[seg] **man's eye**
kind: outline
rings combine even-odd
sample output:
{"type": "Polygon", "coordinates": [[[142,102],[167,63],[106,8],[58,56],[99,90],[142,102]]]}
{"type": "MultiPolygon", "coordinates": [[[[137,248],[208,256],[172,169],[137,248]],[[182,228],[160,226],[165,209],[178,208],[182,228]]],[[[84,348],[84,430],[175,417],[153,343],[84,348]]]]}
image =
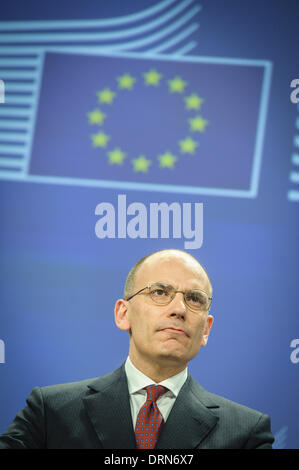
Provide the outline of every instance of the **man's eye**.
{"type": "Polygon", "coordinates": [[[169,295],[168,294],[168,293],[165,289],[157,288],[153,290],[152,289],[152,294],[155,296],[160,297],[169,295]]]}
{"type": "Polygon", "coordinates": [[[187,297],[187,300],[193,303],[201,305],[205,303],[205,299],[204,298],[201,294],[195,293],[189,293],[187,297]]]}

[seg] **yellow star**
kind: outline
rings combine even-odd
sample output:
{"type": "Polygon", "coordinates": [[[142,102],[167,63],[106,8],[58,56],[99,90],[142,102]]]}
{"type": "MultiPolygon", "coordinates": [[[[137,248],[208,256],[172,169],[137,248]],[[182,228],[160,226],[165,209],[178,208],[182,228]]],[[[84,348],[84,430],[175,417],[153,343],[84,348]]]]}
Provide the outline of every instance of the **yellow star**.
{"type": "Polygon", "coordinates": [[[99,133],[92,135],[93,146],[96,147],[106,147],[107,143],[110,138],[109,136],[102,132],[99,132],[99,133]]]}
{"type": "Polygon", "coordinates": [[[108,153],[109,163],[112,164],[122,165],[123,163],[124,158],[126,157],[126,153],[122,152],[119,148],[115,148],[113,151],[109,152],[108,153]]]}
{"type": "Polygon", "coordinates": [[[158,158],[160,161],[160,167],[163,168],[169,168],[173,169],[174,167],[174,163],[178,160],[176,156],[173,155],[169,152],[167,152],[163,154],[158,156],[158,158]]]}
{"type": "Polygon", "coordinates": [[[112,104],[113,100],[115,97],[116,93],[112,92],[109,88],[105,88],[105,89],[99,92],[97,92],[97,95],[100,103],[112,104]]]}
{"type": "Polygon", "coordinates": [[[195,109],[199,110],[204,100],[197,95],[198,94],[193,93],[193,94],[189,96],[184,98],[184,99],[186,103],[186,108],[190,110],[191,109],[195,109]]]}
{"type": "Polygon", "coordinates": [[[181,148],[181,153],[189,153],[194,154],[195,148],[199,145],[194,140],[189,137],[185,138],[185,139],[180,141],[179,144],[181,148]]]}
{"type": "Polygon", "coordinates": [[[106,116],[106,114],[102,113],[99,109],[95,109],[95,110],[89,113],[88,112],[89,123],[92,124],[102,124],[106,116]]]}
{"type": "Polygon", "coordinates": [[[141,172],[146,173],[148,170],[149,165],[150,167],[151,161],[147,159],[146,158],[144,155],[142,155],[137,158],[132,160],[133,166],[133,170],[136,172],[141,172]]]}
{"type": "Polygon", "coordinates": [[[134,79],[130,74],[125,74],[122,76],[117,78],[119,88],[122,89],[126,89],[130,90],[132,89],[134,84],[136,81],[135,77],[134,79]]]}
{"type": "Polygon", "coordinates": [[[182,93],[184,90],[184,88],[187,84],[187,82],[183,81],[180,77],[176,76],[174,79],[170,80],[168,80],[169,87],[169,91],[172,92],[177,92],[182,93]]]}
{"type": "Polygon", "coordinates": [[[143,74],[143,75],[145,79],[145,85],[151,85],[156,86],[160,84],[159,82],[161,79],[163,75],[158,73],[155,69],[152,69],[148,72],[143,74]]]}
{"type": "Polygon", "coordinates": [[[201,132],[205,131],[205,128],[209,121],[204,119],[200,116],[197,116],[193,118],[188,120],[190,124],[190,130],[193,131],[197,131],[201,132]]]}

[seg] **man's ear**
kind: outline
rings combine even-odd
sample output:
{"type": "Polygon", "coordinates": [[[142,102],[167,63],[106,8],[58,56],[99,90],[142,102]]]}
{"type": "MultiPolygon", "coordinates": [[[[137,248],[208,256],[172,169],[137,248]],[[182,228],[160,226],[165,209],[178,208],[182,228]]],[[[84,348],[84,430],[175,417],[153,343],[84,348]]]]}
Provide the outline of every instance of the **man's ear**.
{"type": "Polygon", "coordinates": [[[120,299],[116,301],[115,308],[114,307],[115,322],[118,328],[122,330],[129,331],[131,326],[129,321],[128,314],[128,301],[127,301],[123,299],[120,299]]]}
{"type": "Polygon", "coordinates": [[[204,333],[202,340],[202,344],[201,345],[202,347],[206,345],[208,341],[209,334],[214,320],[214,318],[212,315],[208,315],[206,321],[206,323],[204,333]]]}

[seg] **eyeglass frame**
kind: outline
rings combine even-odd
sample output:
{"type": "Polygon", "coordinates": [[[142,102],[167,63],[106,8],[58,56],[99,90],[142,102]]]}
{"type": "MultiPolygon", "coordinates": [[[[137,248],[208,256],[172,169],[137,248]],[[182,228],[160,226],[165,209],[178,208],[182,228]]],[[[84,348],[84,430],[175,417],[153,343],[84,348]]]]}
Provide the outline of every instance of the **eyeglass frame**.
{"type": "MultiPolygon", "coordinates": [[[[173,286],[166,284],[165,284],[173,289],[173,297],[170,297],[170,301],[167,303],[163,304],[156,303],[153,299],[153,302],[157,305],[161,305],[161,306],[165,305],[169,305],[174,298],[177,293],[182,293],[185,305],[191,310],[194,311],[203,311],[207,312],[210,310],[212,299],[212,297],[209,297],[207,293],[204,291],[200,289],[188,289],[184,291],[176,290],[173,286]],[[185,296],[186,292],[189,292],[193,290],[199,291],[207,295],[208,300],[210,300],[209,306],[207,310],[193,309],[188,304],[185,299],[185,296]]],[[[156,284],[159,285],[159,281],[154,283],[150,284],[140,290],[134,294],[130,296],[123,300],[129,301],[137,295],[144,291],[145,289],[149,289],[156,284]]]]}

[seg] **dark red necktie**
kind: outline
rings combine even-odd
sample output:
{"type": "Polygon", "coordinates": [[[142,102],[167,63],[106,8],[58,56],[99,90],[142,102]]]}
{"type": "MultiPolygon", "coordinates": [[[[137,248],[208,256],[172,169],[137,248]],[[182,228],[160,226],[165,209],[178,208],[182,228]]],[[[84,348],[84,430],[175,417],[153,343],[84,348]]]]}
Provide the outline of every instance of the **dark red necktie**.
{"type": "Polygon", "coordinates": [[[147,399],[145,403],[141,408],[138,414],[135,429],[136,446],[140,449],[153,449],[155,446],[158,439],[161,428],[164,422],[163,418],[157,406],[156,401],[161,395],[165,393],[168,389],[160,385],[151,385],[144,388],[147,390],[147,399]]]}

